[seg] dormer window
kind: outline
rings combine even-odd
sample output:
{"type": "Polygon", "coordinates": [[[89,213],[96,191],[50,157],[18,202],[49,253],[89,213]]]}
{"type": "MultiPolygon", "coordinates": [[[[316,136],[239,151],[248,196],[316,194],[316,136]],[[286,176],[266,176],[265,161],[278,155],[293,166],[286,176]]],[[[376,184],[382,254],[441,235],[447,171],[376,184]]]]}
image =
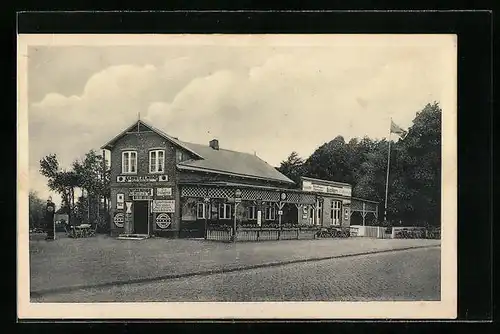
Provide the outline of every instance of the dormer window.
{"type": "Polygon", "coordinates": [[[122,152],[122,173],[125,174],[133,174],[137,173],[137,152],[135,151],[126,151],[122,152]]]}
{"type": "Polygon", "coordinates": [[[164,171],[165,157],[165,151],[163,150],[153,150],[149,152],[149,172],[152,173],[163,173],[164,171]]]}

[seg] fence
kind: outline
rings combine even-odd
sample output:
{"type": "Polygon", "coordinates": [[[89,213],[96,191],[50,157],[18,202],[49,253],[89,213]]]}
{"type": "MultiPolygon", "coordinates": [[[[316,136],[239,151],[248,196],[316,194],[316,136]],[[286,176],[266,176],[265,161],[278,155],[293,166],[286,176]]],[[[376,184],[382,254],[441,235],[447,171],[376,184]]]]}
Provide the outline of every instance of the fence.
{"type": "MultiPolygon", "coordinates": [[[[259,229],[255,228],[239,228],[236,232],[236,241],[256,241],[289,240],[294,240],[315,239],[318,229],[312,228],[285,228],[281,229],[277,228],[263,228],[259,229]]],[[[207,231],[207,240],[220,241],[228,242],[232,240],[233,229],[224,230],[220,230],[208,228],[207,231]]]]}
{"type": "Polygon", "coordinates": [[[440,239],[440,229],[428,229],[424,227],[392,227],[392,239],[405,238],[417,238],[422,239],[420,238],[433,239],[440,239]]]}
{"type": "Polygon", "coordinates": [[[209,240],[227,242],[232,241],[232,237],[233,231],[231,227],[230,229],[226,230],[207,229],[206,234],[206,239],[209,240]]]}
{"type": "Polygon", "coordinates": [[[392,238],[391,234],[387,234],[386,232],[386,228],[385,227],[377,226],[366,226],[356,225],[352,225],[351,224],[350,229],[351,236],[366,237],[376,238],[383,239],[387,239],[392,238]]]}

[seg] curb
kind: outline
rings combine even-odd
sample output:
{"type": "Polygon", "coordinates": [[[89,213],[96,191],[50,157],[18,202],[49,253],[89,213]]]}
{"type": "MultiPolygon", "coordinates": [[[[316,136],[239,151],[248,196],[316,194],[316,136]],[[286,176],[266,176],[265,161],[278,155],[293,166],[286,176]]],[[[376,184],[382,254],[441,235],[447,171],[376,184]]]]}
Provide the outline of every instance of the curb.
{"type": "Polygon", "coordinates": [[[424,246],[413,246],[401,248],[380,250],[330,256],[304,259],[291,260],[250,265],[224,269],[225,268],[178,274],[174,274],[151,277],[138,278],[125,281],[114,281],[94,284],[69,286],[49,289],[44,289],[30,292],[30,298],[39,297],[44,295],[76,291],[77,290],[108,287],[132,284],[146,283],[163,280],[172,279],[184,278],[196,276],[204,276],[248,270],[263,268],[268,268],[300,263],[321,261],[326,260],[353,257],[374,254],[378,254],[395,252],[416,249],[433,248],[440,247],[440,245],[428,245],[424,246]]]}

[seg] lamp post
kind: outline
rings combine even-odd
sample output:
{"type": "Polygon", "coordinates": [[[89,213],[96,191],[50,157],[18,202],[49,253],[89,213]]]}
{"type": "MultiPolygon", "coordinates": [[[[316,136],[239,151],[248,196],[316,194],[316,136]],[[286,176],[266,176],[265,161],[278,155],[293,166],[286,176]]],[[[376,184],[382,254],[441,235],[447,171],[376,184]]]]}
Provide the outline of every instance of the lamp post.
{"type": "Polygon", "coordinates": [[[240,189],[236,189],[234,195],[234,213],[233,232],[233,242],[236,242],[236,237],[237,219],[237,208],[238,206],[241,202],[241,191],[240,189]]]}

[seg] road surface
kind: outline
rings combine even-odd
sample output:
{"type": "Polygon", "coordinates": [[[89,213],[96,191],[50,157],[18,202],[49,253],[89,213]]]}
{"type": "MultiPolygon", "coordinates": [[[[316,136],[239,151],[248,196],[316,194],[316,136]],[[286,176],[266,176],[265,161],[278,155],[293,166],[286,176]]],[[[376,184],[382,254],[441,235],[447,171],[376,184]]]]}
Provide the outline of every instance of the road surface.
{"type": "Polygon", "coordinates": [[[48,294],[32,298],[32,302],[144,302],[148,301],[167,302],[192,302],[209,301],[232,302],[293,301],[366,301],[397,300],[440,300],[440,247],[433,247],[342,258],[239,271],[223,274],[217,274],[122,285],[73,291],[69,292],[48,294]]]}

